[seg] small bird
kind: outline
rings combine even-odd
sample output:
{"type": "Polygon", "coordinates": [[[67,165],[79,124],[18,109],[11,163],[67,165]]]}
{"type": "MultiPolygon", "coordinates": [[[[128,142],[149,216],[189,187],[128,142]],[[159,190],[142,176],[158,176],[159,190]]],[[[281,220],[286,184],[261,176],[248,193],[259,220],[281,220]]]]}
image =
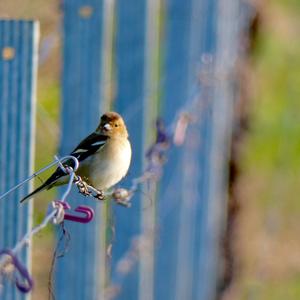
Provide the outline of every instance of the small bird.
{"type": "MultiPolygon", "coordinates": [[[[78,159],[79,163],[79,167],[75,174],[78,175],[95,188],[101,191],[109,188],[117,183],[126,175],[130,165],[131,157],[131,146],[128,137],[126,126],[121,116],[115,112],[107,112],[101,116],[100,123],[94,132],[81,141],[79,144],[70,154],[78,159]]],[[[30,198],[37,193],[43,190],[67,183],[69,178],[59,166],[52,175],[39,187],[20,201],[22,202],[30,198]]],[[[74,166],[73,160],[64,161],[64,166],[74,166]]]]}

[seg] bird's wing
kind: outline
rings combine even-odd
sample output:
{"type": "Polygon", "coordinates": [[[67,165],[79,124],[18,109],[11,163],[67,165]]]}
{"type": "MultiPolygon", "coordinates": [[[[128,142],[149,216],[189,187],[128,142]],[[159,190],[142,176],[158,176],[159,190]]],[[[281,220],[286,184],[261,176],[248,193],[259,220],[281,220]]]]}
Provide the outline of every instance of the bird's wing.
{"type": "Polygon", "coordinates": [[[70,154],[71,155],[77,158],[80,162],[84,160],[91,155],[98,151],[104,146],[107,141],[109,137],[107,136],[95,133],[92,133],[79,144],[70,154]]]}
{"type": "MultiPolygon", "coordinates": [[[[79,144],[69,155],[76,157],[80,163],[82,162],[93,154],[100,150],[105,144],[109,137],[96,133],[92,133],[86,138],[82,141],[79,144]]],[[[39,187],[20,201],[21,202],[31,197],[38,192],[46,189],[50,189],[57,181],[57,180],[66,175],[59,166],[52,175],[39,187]]],[[[66,167],[74,167],[75,163],[71,158],[62,164],[66,167]]]]}
{"type": "MultiPolygon", "coordinates": [[[[76,157],[80,163],[101,149],[105,144],[107,142],[108,136],[103,135],[95,133],[92,133],[82,141],[79,144],[69,155],[76,157]]],[[[51,184],[58,180],[62,176],[66,175],[60,167],[59,166],[56,170],[49,178],[45,183],[51,184]]],[[[65,167],[69,166],[74,168],[74,160],[70,159],[63,163],[65,167]]]]}

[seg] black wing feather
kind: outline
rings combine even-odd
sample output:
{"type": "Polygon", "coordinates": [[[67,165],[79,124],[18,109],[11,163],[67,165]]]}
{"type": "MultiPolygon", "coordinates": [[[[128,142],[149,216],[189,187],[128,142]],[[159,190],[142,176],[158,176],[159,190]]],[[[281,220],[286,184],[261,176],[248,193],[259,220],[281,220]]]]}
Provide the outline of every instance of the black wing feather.
{"type": "MultiPolygon", "coordinates": [[[[109,137],[96,133],[92,133],[86,138],[81,142],[79,144],[69,155],[76,157],[80,163],[103,147],[105,143],[109,137]]],[[[60,178],[66,175],[59,166],[52,175],[39,187],[20,201],[21,202],[29,198],[38,192],[42,190],[51,188],[56,181],[60,178]]],[[[69,166],[74,168],[74,160],[70,159],[63,163],[65,167],[69,166]]]]}
{"type": "MultiPolygon", "coordinates": [[[[81,142],[79,144],[69,155],[76,157],[78,159],[79,163],[83,161],[90,156],[99,150],[105,143],[109,137],[100,134],[94,133],[92,133],[85,139],[81,142]]],[[[65,174],[62,169],[58,167],[54,173],[50,176],[46,183],[50,184],[52,183],[61,177],[65,175],[65,174]]],[[[71,159],[63,163],[63,164],[66,168],[68,166],[74,168],[75,162],[71,159]]]]}
{"type": "Polygon", "coordinates": [[[96,152],[101,148],[103,147],[109,137],[100,134],[94,133],[92,133],[77,146],[70,154],[71,155],[77,158],[80,162],[84,160],[88,157],[96,152]],[[84,151],[79,151],[82,150],[84,151]]]}

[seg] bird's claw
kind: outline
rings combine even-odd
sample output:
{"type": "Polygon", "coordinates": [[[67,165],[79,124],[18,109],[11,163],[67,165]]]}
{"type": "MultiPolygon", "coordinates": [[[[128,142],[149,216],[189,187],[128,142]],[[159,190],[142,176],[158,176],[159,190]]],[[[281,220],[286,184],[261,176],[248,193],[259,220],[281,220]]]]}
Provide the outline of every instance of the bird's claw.
{"type": "Polygon", "coordinates": [[[85,196],[90,196],[91,194],[90,190],[89,192],[88,184],[84,181],[82,179],[80,176],[77,176],[77,178],[75,182],[74,182],[76,185],[79,191],[79,193],[83,194],[85,196]]]}
{"type": "Polygon", "coordinates": [[[79,193],[83,194],[85,196],[92,196],[97,199],[103,201],[105,198],[103,191],[97,189],[87,184],[81,177],[77,175],[74,181],[74,182],[77,187],[79,191],[79,193]]]}

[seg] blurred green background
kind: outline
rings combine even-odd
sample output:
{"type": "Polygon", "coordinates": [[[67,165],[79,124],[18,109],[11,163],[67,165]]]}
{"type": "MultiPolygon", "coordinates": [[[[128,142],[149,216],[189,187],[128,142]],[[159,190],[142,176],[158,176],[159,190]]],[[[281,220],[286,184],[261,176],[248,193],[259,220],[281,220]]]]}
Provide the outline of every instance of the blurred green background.
{"type": "Polygon", "coordinates": [[[247,82],[242,83],[246,86],[249,97],[248,110],[250,128],[239,148],[239,161],[242,172],[237,184],[236,191],[240,207],[240,211],[235,229],[234,254],[238,268],[236,272],[235,282],[225,296],[225,299],[294,300],[300,299],[300,241],[299,237],[300,223],[300,88],[300,1],[296,0],[285,1],[273,0],[257,3],[259,22],[258,34],[254,41],[254,50],[248,60],[247,82]]]}
{"type": "MultiPolygon", "coordinates": [[[[224,299],[258,299],[267,300],[300,299],[300,241],[299,237],[300,227],[300,120],[300,0],[269,0],[256,3],[260,21],[258,35],[255,40],[253,51],[247,61],[247,80],[242,84],[246,87],[249,98],[247,105],[250,128],[239,147],[239,161],[242,171],[237,184],[236,191],[241,208],[234,234],[234,255],[237,268],[233,284],[225,293],[224,299]]],[[[36,155],[35,170],[51,162],[56,151],[59,138],[59,108],[60,88],[59,83],[60,65],[60,18],[59,1],[27,0],[19,1],[0,1],[0,17],[38,19],[41,24],[41,45],[46,38],[51,39],[51,50],[48,57],[39,67],[36,145],[36,155]]],[[[50,226],[34,238],[33,267],[33,275],[36,281],[36,287],[33,294],[33,299],[44,299],[47,292],[47,283],[51,260],[53,240],[52,230],[50,226]]],[[[39,195],[35,202],[35,222],[39,222],[44,216],[47,204],[54,196],[53,190],[39,195]]]]}

